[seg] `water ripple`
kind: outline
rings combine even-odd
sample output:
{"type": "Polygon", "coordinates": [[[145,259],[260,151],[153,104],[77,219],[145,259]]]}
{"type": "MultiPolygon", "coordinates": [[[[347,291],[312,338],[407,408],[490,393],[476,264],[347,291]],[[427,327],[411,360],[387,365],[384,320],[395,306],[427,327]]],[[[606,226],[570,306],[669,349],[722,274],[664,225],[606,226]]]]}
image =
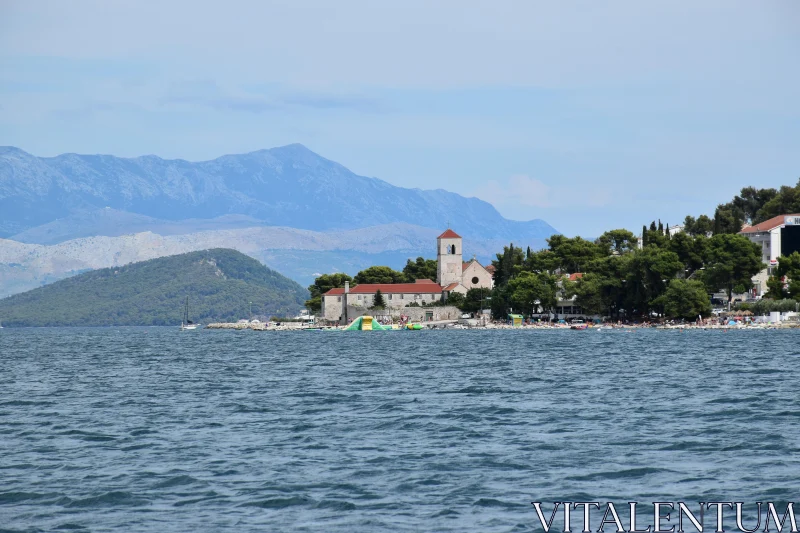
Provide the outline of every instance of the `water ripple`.
{"type": "Polygon", "coordinates": [[[5,531],[108,530],[184,532],[203,531],[533,531],[539,527],[530,501],[735,501],[796,500],[800,466],[800,393],[796,384],[800,331],[739,332],[687,331],[679,335],[663,331],[610,332],[536,331],[436,331],[338,334],[180,332],[172,328],[6,329],[0,335],[0,527],[5,531]]]}

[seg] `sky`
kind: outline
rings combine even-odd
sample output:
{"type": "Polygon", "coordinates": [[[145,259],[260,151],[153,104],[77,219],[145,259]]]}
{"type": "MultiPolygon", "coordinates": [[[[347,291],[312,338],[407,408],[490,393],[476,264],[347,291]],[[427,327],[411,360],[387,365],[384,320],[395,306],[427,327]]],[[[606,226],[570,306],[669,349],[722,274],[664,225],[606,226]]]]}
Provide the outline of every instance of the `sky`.
{"type": "Polygon", "coordinates": [[[381,1],[261,0],[125,2],[112,0],[36,1],[0,0],[0,145],[13,145],[41,157],[70,152],[203,160],[298,142],[360,174],[407,187],[448,190],[490,201],[506,217],[518,220],[543,219],[567,235],[597,236],[605,230],[623,227],[636,231],[655,218],[674,225],[688,215],[709,214],[745,186],[770,187],[796,184],[800,176],[800,2],[795,0],[674,2],[660,1],[573,2],[428,0],[381,1]]]}

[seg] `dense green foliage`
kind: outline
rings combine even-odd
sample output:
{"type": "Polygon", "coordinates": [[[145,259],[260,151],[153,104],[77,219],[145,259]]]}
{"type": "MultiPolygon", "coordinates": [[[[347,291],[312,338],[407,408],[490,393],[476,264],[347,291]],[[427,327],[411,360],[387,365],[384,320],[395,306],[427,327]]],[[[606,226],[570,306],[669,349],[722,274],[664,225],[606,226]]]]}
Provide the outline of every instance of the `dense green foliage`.
{"type": "Polygon", "coordinates": [[[725,234],[716,234],[709,240],[706,258],[706,269],[704,277],[709,287],[725,288],[730,302],[733,292],[742,293],[751,288],[751,278],[762,269],[761,252],[760,247],[741,235],[725,234]]]}
{"type": "Polygon", "coordinates": [[[737,309],[741,311],[750,311],[754,314],[759,315],[769,314],[771,312],[788,312],[798,310],[798,301],[794,299],[771,299],[766,298],[750,303],[742,303],[737,306],[737,309]]]}
{"type": "Polygon", "coordinates": [[[745,187],[730,202],[718,205],[715,211],[713,219],[703,215],[697,218],[689,216],[684,221],[685,231],[693,235],[706,234],[735,234],[739,232],[743,224],[757,224],[779,215],[786,214],[800,213],[800,179],[795,187],[783,186],[776,190],[772,188],[762,189],[757,189],[753,187],[745,187]]]}
{"type": "Polygon", "coordinates": [[[733,292],[742,292],[750,287],[750,278],[762,268],[759,248],[742,235],[721,234],[708,238],[703,230],[693,235],[682,232],[670,238],[667,226],[655,221],[643,227],[642,248],[638,248],[636,236],[625,230],[612,230],[601,235],[595,242],[558,235],[548,240],[548,249],[535,252],[525,252],[512,245],[505,247],[493,263],[496,269],[494,289],[490,298],[494,317],[504,317],[511,310],[533,314],[552,311],[558,299],[574,298],[574,305],[581,307],[586,314],[597,314],[615,317],[645,317],[653,313],[680,318],[710,314],[709,294],[724,288],[730,298],[733,292]],[[581,273],[574,279],[567,278],[572,273],[581,273]]]}
{"type": "Polygon", "coordinates": [[[656,299],[654,303],[663,305],[665,314],[670,317],[693,320],[699,316],[708,316],[711,312],[711,307],[706,288],[702,282],[696,280],[672,279],[665,292],[656,299]]]}
{"type": "Polygon", "coordinates": [[[800,300],[800,252],[795,252],[787,256],[782,256],[778,258],[778,266],[770,277],[767,283],[769,290],[768,297],[775,299],[791,298],[800,300]]]}
{"type": "Polygon", "coordinates": [[[372,266],[357,273],[353,279],[356,284],[378,284],[401,283],[406,282],[406,277],[404,273],[396,271],[387,266],[372,266]]]}
{"type": "Polygon", "coordinates": [[[313,314],[319,313],[321,309],[321,296],[329,290],[333,288],[343,288],[346,282],[353,284],[353,278],[346,274],[342,273],[335,273],[331,274],[323,274],[316,278],[314,283],[308,287],[310,298],[305,303],[306,308],[313,314]]]}
{"type": "Polygon", "coordinates": [[[413,283],[418,279],[429,279],[433,281],[437,281],[437,261],[434,259],[425,259],[422,257],[417,257],[415,261],[408,259],[407,262],[402,271],[405,276],[405,281],[409,283],[413,283]]]}
{"type": "Polygon", "coordinates": [[[260,316],[297,314],[308,293],[295,282],[266,267],[254,259],[234,250],[212,249],[156,259],[88,272],[0,300],[0,318],[5,326],[47,326],[180,325],[183,313],[185,298],[190,298],[190,319],[195,322],[230,321],[248,317],[251,301],[254,314],[260,316]]]}

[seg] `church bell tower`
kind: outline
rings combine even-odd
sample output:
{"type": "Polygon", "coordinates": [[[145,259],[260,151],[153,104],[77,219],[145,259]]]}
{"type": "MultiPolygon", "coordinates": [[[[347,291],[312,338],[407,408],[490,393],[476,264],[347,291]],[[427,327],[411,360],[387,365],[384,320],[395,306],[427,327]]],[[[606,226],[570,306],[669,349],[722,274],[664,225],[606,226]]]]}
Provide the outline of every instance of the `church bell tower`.
{"type": "Polygon", "coordinates": [[[462,279],[462,265],[463,261],[462,238],[452,230],[450,228],[437,237],[437,282],[443,287],[453,283],[461,283],[462,279]]]}

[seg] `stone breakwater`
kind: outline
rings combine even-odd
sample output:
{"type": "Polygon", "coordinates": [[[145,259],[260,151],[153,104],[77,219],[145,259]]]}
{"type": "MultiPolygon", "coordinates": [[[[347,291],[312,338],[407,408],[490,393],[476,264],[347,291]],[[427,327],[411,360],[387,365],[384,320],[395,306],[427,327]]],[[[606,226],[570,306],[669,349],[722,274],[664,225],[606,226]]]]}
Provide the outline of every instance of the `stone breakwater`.
{"type": "MultiPolygon", "coordinates": [[[[645,324],[621,325],[596,325],[588,328],[588,330],[609,330],[658,329],[681,330],[690,329],[717,330],[766,330],[800,328],[800,322],[789,321],[778,323],[764,323],[729,325],[718,324],[710,325],[684,324],[657,325],[645,324]]],[[[300,323],[286,322],[281,324],[273,323],[209,323],[204,329],[222,329],[268,331],[305,330],[311,329],[344,330],[346,326],[310,326],[300,323]]],[[[546,329],[570,329],[570,325],[558,324],[527,324],[515,327],[502,323],[489,323],[485,325],[469,323],[449,323],[421,324],[427,329],[510,329],[523,330],[546,329]]]]}

